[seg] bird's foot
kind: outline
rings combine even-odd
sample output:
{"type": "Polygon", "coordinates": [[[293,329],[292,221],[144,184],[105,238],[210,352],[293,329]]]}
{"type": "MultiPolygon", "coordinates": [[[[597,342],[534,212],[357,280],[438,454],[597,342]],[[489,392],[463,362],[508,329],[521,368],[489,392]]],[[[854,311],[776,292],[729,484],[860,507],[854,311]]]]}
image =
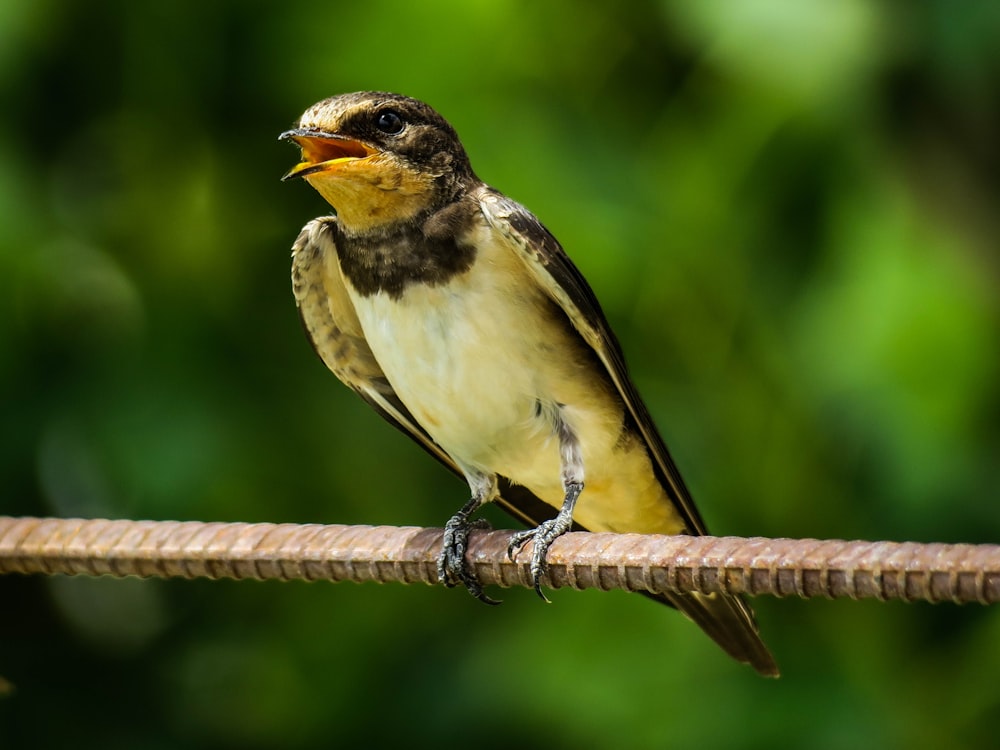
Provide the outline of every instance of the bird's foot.
{"type": "Polygon", "coordinates": [[[438,580],[446,586],[450,587],[462,583],[473,597],[484,603],[491,605],[496,605],[502,603],[486,595],[481,585],[465,559],[470,531],[474,529],[490,529],[490,524],[484,519],[469,521],[467,513],[461,511],[446,523],[444,533],[442,551],[437,563],[438,580]]]}
{"type": "Polygon", "coordinates": [[[512,537],[507,550],[508,557],[512,562],[515,556],[529,542],[534,542],[529,566],[535,591],[546,603],[550,602],[541,590],[541,578],[547,570],[546,555],[551,545],[556,539],[570,530],[572,526],[572,514],[560,512],[556,517],[544,522],[534,529],[518,532],[512,537]]]}

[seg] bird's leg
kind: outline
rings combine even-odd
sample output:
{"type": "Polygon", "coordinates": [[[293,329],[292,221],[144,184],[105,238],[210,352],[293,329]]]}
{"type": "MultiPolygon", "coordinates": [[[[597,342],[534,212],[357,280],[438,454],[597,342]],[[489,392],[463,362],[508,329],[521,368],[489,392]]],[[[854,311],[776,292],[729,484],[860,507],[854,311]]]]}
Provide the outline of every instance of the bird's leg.
{"type": "Polygon", "coordinates": [[[467,472],[469,483],[473,491],[473,496],[445,525],[442,550],[437,563],[438,581],[449,587],[462,583],[475,598],[490,605],[495,605],[501,603],[485,594],[481,585],[465,560],[470,530],[489,528],[489,523],[484,519],[470,520],[471,516],[484,504],[494,499],[497,494],[497,481],[495,476],[489,476],[467,472]]]}
{"type": "Polygon", "coordinates": [[[520,532],[512,537],[507,550],[508,558],[513,561],[514,555],[530,541],[533,541],[530,569],[536,592],[544,601],[548,602],[540,587],[540,580],[547,567],[545,558],[549,548],[554,541],[572,528],[574,507],[584,487],[584,476],[582,455],[580,445],[576,437],[564,420],[559,418],[556,425],[559,437],[564,497],[562,507],[554,518],[544,522],[534,529],[520,532]]]}

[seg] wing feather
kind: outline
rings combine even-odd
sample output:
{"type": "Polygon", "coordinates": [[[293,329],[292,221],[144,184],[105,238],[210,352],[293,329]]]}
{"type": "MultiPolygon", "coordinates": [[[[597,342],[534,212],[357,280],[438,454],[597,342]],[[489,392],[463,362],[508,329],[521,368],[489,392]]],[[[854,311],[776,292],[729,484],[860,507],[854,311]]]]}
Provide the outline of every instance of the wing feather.
{"type": "MultiPolygon", "coordinates": [[[[483,214],[492,227],[503,235],[537,282],[561,308],[579,334],[594,351],[605,367],[626,406],[628,414],[644,440],[661,485],[683,518],[689,533],[701,535],[707,534],[706,526],[644,403],[641,399],[627,371],[622,350],[590,286],[551,233],[520,204],[483,185],[478,191],[483,214]]],[[[662,596],[650,595],[653,599],[677,608],[694,621],[728,653],[738,660],[750,664],[763,674],[777,677],[779,669],[760,637],[752,611],[741,596],[667,594],[662,596]]]]}
{"type": "Polygon", "coordinates": [[[484,214],[492,226],[506,237],[535,279],[564,311],[579,334],[595,352],[607,370],[627,407],[628,412],[645,441],[661,482],[680,512],[690,533],[703,534],[708,532],[700,514],[646,407],[629,376],[621,348],[590,286],[551,233],[529,212],[514,201],[486,187],[481,197],[484,214]]]}
{"type": "MultiPolygon", "coordinates": [[[[419,424],[394,391],[366,341],[340,269],[332,227],[334,216],[309,221],[294,243],[292,254],[293,290],[302,321],[314,349],[327,367],[385,418],[456,475],[463,476],[457,465],[419,424]]],[[[508,239],[542,288],[546,288],[608,370],[649,449],[662,482],[693,533],[705,534],[705,527],[676,468],[645,407],[628,377],[622,352],[588,284],[553,237],[528,211],[501,195],[487,189],[481,198],[485,217],[508,239]]],[[[682,610],[737,660],[748,662],[764,674],[777,675],[777,666],[757,634],[751,611],[740,597],[722,596],[650,595],[653,599],[682,610]]],[[[512,484],[501,476],[499,506],[528,525],[536,525],[551,517],[555,511],[522,486],[512,484]]]]}

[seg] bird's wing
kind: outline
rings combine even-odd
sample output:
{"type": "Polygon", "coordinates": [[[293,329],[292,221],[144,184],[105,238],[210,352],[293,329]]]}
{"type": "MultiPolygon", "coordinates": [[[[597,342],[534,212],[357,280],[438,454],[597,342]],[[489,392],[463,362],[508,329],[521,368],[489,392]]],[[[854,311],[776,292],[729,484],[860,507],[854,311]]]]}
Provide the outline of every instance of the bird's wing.
{"type": "MultiPolygon", "coordinates": [[[[478,194],[483,214],[492,227],[503,235],[537,282],[564,312],[578,333],[594,351],[604,365],[627,408],[627,415],[644,439],[660,483],[679,512],[689,533],[703,535],[708,531],[648,411],[628,374],[620,346],[610,327],[590,286],[550,232],[524,206],[483,185],[478,194]]],[[[753,613],[742,597],[725,595],[667,594],[650,596],[684,612],[733,657],[751,665],[764,675],[778,676],[778,666],[759,636],[753,613]]]]}
{"type": "Polygon", "coordinates": [[[562,309],[578,333],[595,352],[604,365],[626,406],[630,418],[644,439],[661,484],[678,510],[689,533],[706,535],[706,527],[645,405],[641,399],[627,371],[621,348],[590,286],[551,233],[523,206],[489,188],[483,188],[480,195],[482,210],[488,222],[503,235],[527,267],[534,279],[562,309]]]}
{"type": "MultiPolygon", "coordinates": [[[[456,475],[464,477],[455,462],[426,432],[398,397],[371,351],[350,298],[340,269],[332,227],[336,217],[323,217],[307,222],[292,246],[292,273],[293,291],[303,325],[315,351],[330,370],[344,383],[357,393],[387,421],[408,436],[456,475]]],[[[512,485],[501,477],[500,484],[501,496],[496,502],[510,514],[529,525],[536,525],[553,515],[554,510],[523,487],[512,485]]]]}

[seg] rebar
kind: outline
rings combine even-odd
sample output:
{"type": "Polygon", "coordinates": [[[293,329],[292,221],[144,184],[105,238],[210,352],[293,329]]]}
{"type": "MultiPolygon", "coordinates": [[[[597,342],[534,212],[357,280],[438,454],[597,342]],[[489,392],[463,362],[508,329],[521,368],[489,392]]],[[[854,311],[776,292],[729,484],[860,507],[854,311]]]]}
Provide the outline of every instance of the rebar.
{"type": "MultiPolygon", "coordinates": [[[[591,533],[568,533],[550,547],[545,585],[551,587],[615,589],[652,592],[723,592],[756,595],[839,598],[992,604],[1000,601],[1000,545],[944,544],[591,533]]],[[[442,529],[410,527],[133,521],[0,517],[0,573],[168,577],[437,583],[436,561],[442,544],[442,529]]],[[[512,563],[505,554],[513,531],[479,531],[471,534],[468,557],[483,585],[533,586],[525,554],[512,563]]]]}

